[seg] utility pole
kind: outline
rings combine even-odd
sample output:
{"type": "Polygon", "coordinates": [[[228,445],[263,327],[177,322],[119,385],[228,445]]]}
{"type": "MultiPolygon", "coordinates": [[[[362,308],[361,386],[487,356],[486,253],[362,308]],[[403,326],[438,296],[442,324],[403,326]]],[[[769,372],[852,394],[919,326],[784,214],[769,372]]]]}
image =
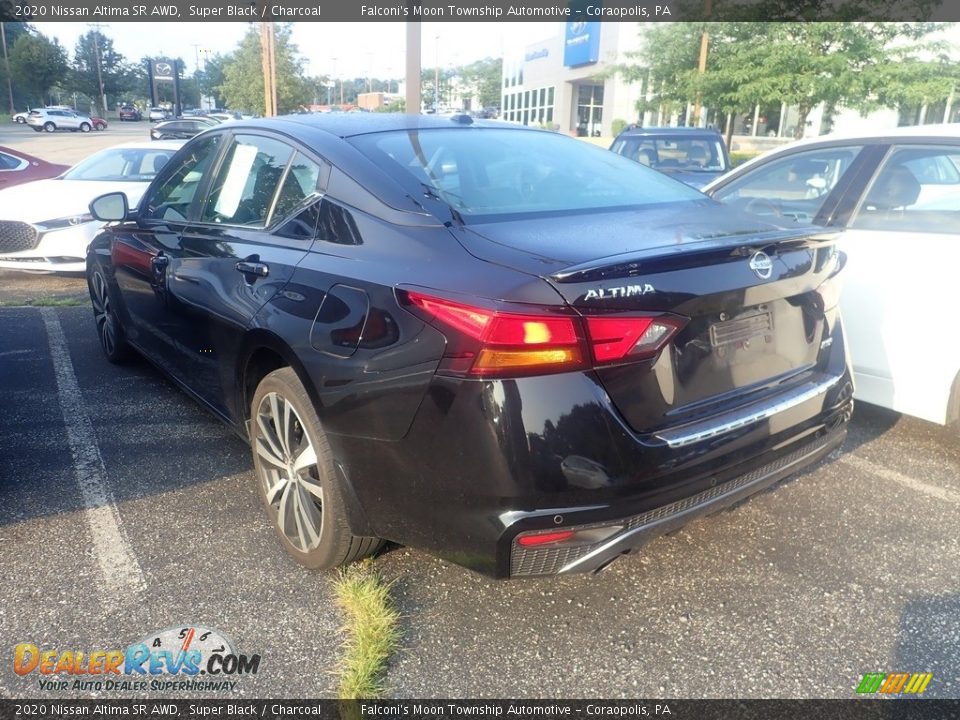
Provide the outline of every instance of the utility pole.
{"type": "MultiPolygon", "coordinates": [[[[406,45],[405,112],[411,114],[419,114],[421,110],[422,95],[421,78],[421,22],[406,22],[406,45]]],[[[412,7],[416,2],[410,2],[412,7]]]]}
{"type": "Polygon", "coordinates": [[[7,82],[7,86],[9,98],[9,108],[11,115],[16,112],[12,90],[12,80],[10,70],[5,31],[5,23],[0,21],[0,39],[2,39],[2,48],[5,65],[7,82]]]}
{"type": "Polygon", "coordinates": [[[440,37],[438,34],[435,38],[435,72],[434,95],[434,113],[439,114],[439,45],[440,37]]]}
{"type": "Polygon", "coordinates": [[[261,55],[264,84],[265,117],[274,117],[277,113],[277,101],[274,32],[273,22],[260,22],[261,55]]]}
{"type": "MultiPolygon", "coordinates": [[[[705,74],[708,48],[709,44],[709,36],[706,23],[702,32],[700,50],[698,65],[698,74],[701,76],[705,74]]],[[[701,94],[698,92],[694,109],[692,123],[694,127],[699,127],[701,112],[701,94]]],[[[704,8],[705,18],[708,20],[712,12],[712,0],[705,0],[704,8]]]]}
{"type": "Polygon", "coordinates": [[[98,41],[101,23],[89,23],[88,26],[94,28],[93,37],[97,71],[97,75],[101,104],[104,115],[107,113],[107,108],[103,82],[102,77],[101,59],[98,41]]]}

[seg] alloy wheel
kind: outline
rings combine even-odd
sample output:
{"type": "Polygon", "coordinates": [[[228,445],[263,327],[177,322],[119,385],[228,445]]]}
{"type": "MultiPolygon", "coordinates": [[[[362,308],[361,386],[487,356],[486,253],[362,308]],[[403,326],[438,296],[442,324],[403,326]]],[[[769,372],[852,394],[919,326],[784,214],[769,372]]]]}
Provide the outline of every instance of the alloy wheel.
{"type": "Polygon", "coordinates": [[[91,284],[93,292],[91,297],[98,334],[105,353],[109,356],[113,354],[116,348],[117,340],[117,330],[116,319],[112,309],[106,282],[102,274],[98,271],[93,274],[91,284]]]}
{"type": "Polygon", "coordinates": [[[316,451],[295,408],[288,400],[278,393],[270,392],[263,397],[256,412],[255,451],[259,457],[258,474],[267,502],[273,511],[278,528],[296,550],[306,553],[318,547],[323,533],[323,506],[324,496],[318,468],[316,451]]]}

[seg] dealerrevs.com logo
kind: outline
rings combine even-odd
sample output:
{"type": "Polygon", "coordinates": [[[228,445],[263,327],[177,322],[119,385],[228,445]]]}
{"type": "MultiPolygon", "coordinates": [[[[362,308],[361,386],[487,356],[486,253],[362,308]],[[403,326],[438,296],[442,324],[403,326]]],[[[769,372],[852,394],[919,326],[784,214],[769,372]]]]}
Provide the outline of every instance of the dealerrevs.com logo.
{"type": "Polygon", "coordinates": [[[79,649],[63,650],[40,647],[27,641],[14,647],[13,667],[16,674],[25,677],[37,675],[38,690],[51,691],[79,690],[84,691],[202,691],[233,690],[238,683],[237,676],[254,675],[259,671],[261,658],[259,654],[243,654],[236,651],[232,642],[219,631],[199,626],[176,626],[152,633],[124,649],[79,649]]]}

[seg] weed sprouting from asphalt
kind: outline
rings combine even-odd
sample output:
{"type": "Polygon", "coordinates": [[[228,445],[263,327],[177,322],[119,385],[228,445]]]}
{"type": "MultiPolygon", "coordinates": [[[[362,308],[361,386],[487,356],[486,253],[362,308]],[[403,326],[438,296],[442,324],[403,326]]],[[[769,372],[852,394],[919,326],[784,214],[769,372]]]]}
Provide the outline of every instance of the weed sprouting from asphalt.
{"type": "Polygon", "coordinates": [[[384,689],[382,676],[389,658],[399,643],[400,635],[398,626],[399,614],[393,605],[391,594],[392,582],[387,582],[373,570],[369,560],[344,568],[333,585],[338,605],[346,615],[344,653],[338,673],[340,679],[338,693],[340,699],[371,699],[379,697],[384,689]]]}

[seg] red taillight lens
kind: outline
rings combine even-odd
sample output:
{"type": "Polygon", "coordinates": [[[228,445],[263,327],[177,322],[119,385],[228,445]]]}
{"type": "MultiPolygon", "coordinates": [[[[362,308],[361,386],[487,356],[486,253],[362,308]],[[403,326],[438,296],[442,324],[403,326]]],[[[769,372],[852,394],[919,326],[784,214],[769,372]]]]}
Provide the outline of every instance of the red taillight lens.
{"type": "Polygon", "coordinates": [[[681,326],[679,320],[662,316],[654,317],[620,317],[586,316],[586,323],[594,359],[598,363],[609,363],[640,359],[654,355],[662,349],[681,326]]]}
{"type": "Polygon", "coordinates": [[[525,547],[534,547],[558,543],[571,539],[576,532],[572,531],[562,531],[518,536],[517,541],[518,545],[525,547]]]}
{"type": "Polygon", "coordinates": [[[476,376],[497,376],[567,371],[586,367],[585,355],[576,317],[550,314],[515,314],[477,307],[412,292],[406,292],[402,295],[410,305],[421,310],[428,320],[442,330],[456,329],[458,336],[446,332],[448,343],[446,357],[460,361],[449,363],[445,369],[476,376]]]}
{"type": "Polygon", "coordinates": [[[410,291],[399,291],[400,301],[423,319],[443,331],[448,341],[443,370],[450,373],[485,377],[529,375],[585,369],[590,366],[590,354],[595,364],[615,364],[648,358],[657,354],[684,324],[684,319],[671,316],[588,316],[566,315],[544,310],[538,313],[513,313],[469,305],[410,291]]]}

